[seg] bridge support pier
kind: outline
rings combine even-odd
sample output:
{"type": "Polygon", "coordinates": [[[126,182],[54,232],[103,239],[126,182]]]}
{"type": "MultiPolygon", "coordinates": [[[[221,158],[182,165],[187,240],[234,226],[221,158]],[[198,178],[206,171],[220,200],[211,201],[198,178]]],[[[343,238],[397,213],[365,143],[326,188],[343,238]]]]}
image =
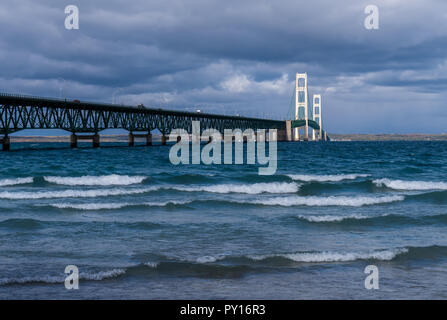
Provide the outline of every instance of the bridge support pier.
{"type": "Polygon", "coordinates": [[[71,148],[77,148],[78,146],[78,140],[92,140],[92,144],[93,148],[99,148],[100,146],[100,137],[98,133],[97,133],[90,135],[76,135],[75,133],[72,133],[71,137],[70,135],[70,144],[71,148]]]}
{"type": "Polygon", "coordinates": [[[128,138],[129,143],[129,147],[131,147],[135,146],[135,138],[145,138],[146,140],[146,146],[152,146],[152,135],[151,133],[145,134],[135,134],[132,132],[130,132],[128,138]]]}
{"type": "Polygon", "coordinates": [[[309,129],[308,128],[308,123],[306,118],[306,124],[304,128],[305,129],[304,136],[304,141],[308,141],[309,139],[308,133],[309,129]]]}
{"type": "Polygon", "coordinates": [[[130,147],[134,147],[135,143],[135,138],[133,134],[132,133],[131,131],[128,136],[128,146],[130,147]]]}
{"type": "Polygon", "coordinates": [[[299,133],[299,128],[297,127],[293,129],[294,132],[293,137],[293,141],[298,141],[300,140],[299,133]]]}
{"type": "Polygon", "coordinates": [[[99,134],[95,133],[92,137],[93,143],[92,141],[93,148],[99,148],[100,146],[100,138],[99,134]]]}
{"type": "Polygon", "coordinates": [[[73,148],[77,148],[78,144],[77,146],[77,137],[75,133],[72,133],[70,137],[70,147],[73,148]]]}
{"type": "Polygon", "coordinates": [[[293,137],[292,127],[291,126],[291,120],[287,120],[286,123],[286,130],[285,135],[286,133],[285,141],[289,141],[288,142],[292,141],[293,137]]]}
{"type": "Polygon", "coordinates": [[[6,135],[2,138],[0,138],[0,141],[2,145],[2,150],[5,151],[10,151],[10,137],[7,135],[6,135]]]}

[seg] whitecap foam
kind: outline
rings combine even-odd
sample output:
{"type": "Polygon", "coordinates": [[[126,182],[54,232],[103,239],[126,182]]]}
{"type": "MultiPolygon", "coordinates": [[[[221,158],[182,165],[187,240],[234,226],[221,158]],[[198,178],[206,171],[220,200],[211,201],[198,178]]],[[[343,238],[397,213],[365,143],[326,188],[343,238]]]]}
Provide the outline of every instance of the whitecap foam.
{"type": "Polygon", "coordinates": [[[420,181],[393,180],[385,178],[383,179],[378,179],[373,181],[373,183],[380,187],[385,186],[392,189],[399,190],[407,190],[411,191],[424,190],[447,190],[447,183],[442,182],[420,181]]]}
{"type": "Polygon", "coordinates": [[[90,198],[110,196],[114,196],[135,194],[139,194],[153,191],[161,189],[158,187],[147,187],[149,188],[129,189],[116,188],[112,189],[103,189],[81,190],[48,191],[32,192],[0,192],[0,198],[5,199],[13,199],[11,200],[20,199],[38,199],[61,198],[90,198]]]}
{"type": "Polygon", "coordinates": [[[0,187],[5,186],[9,186],[16,185],[33,183],[33,178],[31,177],[27,177],[25,178],[4,179],[1,179],[0,182],[0,187]]]}
{"type": "Polygon", "coordinates": [[[310,263],[321,262],[343,262],[361,260],[375,260],[388,261],[393,259],[398,255],[409,252],[407,248],[396,248],[392,249],[377,250],[365,252],[333,252],[329,251],[317,252],[304,252],[280,254],[265,255],[249,256],[250,259],[257,260],[263,260],[268,258],[279,257],[285,258],[297,262],[306,262],[310,263]]]}
{"type": "Polygon", "coordinates": [[[225,257],[224,255],[221,255],[217,256],[203,256],[196,259],[195,262],[203,264],[216,262],[216,261],[224,259],[225,257]]]}
{"type": "Polygon", "coordinates": [[[106,271],[102,271],[95,273],[80,273],[80,279],[89,280],[99,281],[104,279],[108,279],[117,277],[126,273],[126,269],[111,269],[113,270],[106,271]]]}
{"type": "Polygon", "coordinates": [[[153,268],[157,268],[159,264],[158,262],[149,262],[151,261],[143,263],[143,265],[153,268]]]}
{"type": "Polygon", "coordinates": [[[244,203],[258,204],[272,206],[353,206],[357,207],[366,205],[370,205],[394,202],[399,201],[403,201],[405,197],[396,195],[394,196],[373,197],[359,196],[352,197],[346,196],[332,196],[324,197],[312,196],[302,197],[298,196],[290,197],[281,197],[262,199],[243,202],[244,203]]]}
{"type": "Polygon", "coordinates": [[[344,180],[354,180],[361,177],[367,177],[370,175],[366,174],[349,174],[327,175],[305,175],[291,174],[286,176],[290,177],[293,180],[301,181],[306,182],[316,181],[317,182],[336,182],[344,180]]]}
{"type": "Polygon", "coordinates": [[[202,192],[219,193],[223,194],[230,193],[258,194],[263,193],[296,193],[299,189],[299,185],[295,183],[279,183],[276,182],[272,183],[265,183],[243,184],[221,184],[217,185],[197,186],[174,186],[170,188],[179,191],[194,192],[202,192]]]}
{"type": "Polygon", "coordinates": [[[78,204],[62,203],[59,203],[55,204],[50,204],[50,206],[61,209],[66,209],[87,210],[99,210],[114,209],[118,209],[131,205],[130,203],[94,203],[78,204]]]}
{"type": "Polygon", "coordinates": [[[310,222],[340,222],[347,219],[355,219],[357,220],[366,219],[370,218],[368,216],[360,215],[353,214],[353,215],[342,216],[332,215],[311,215],[313,216],[299,215],[297,216],[299,219],[306,220],[310,222]]]}
{"type": "Polygon", "coordinates": [[[50,204],[50,206],[57,208],[64,209],[87,210],[107,210],[120,209],[125,207],[134,206],[163,207],[169,205],[180,205],[189,203],[192,201],[178,201],[172,200],[174,201],[158,202],[131,203],[92,203],[80,204],[62,203],[50,204]]]}
{"type": "MultiPolygon", "coordinates": [[[[10,278],[0,278],[0,285],[20,284],[33,283],[47,283],[49,284],[64,283],[65,280],[65,276],[36,276],[34,277],[10,278]]],[[[114,269],[107,271],[102,271],[94,273],[79,273],[79,279],[96,281],[100,281],[106,279],[114,278],[123,274],[127,271],[124,269],[114,269]]]]}
{"type": "Polygon", "coordinates": [[[138,184],[142,182],[147,178],[144,176],[134,176],[111,174],[113,175],[95,176],[67,177],[53,176],[45,176],[44,179],[47,182],[61,185],[78,186],[104,186],[123,185],[127,185],[138,184]]]}

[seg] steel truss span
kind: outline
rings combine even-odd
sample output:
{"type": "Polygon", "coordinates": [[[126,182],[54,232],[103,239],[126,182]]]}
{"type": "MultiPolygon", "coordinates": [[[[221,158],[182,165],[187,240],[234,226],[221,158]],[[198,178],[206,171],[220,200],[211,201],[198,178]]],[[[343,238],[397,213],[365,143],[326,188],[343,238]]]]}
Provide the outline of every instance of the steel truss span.
{"type": "Polygon", "coordinates": [[[223,133],[225,129],[272,129],[285,130],[285,121],[212,114],[188,112],[170,110],[97,103],[78,101],[74,101],[18,95],[0,94],[0,133],[6,136],[11,133],[26,129],[62,129],[73,133],[92,132],[96,133],[105,129],[118,128],[133,131],[151,131],[157,129],[164,135],[168,134],[174,129],[183,129],[191,133],[193,120],[200,121],[201,130],[210,129],[216,129],[223,133]]]}

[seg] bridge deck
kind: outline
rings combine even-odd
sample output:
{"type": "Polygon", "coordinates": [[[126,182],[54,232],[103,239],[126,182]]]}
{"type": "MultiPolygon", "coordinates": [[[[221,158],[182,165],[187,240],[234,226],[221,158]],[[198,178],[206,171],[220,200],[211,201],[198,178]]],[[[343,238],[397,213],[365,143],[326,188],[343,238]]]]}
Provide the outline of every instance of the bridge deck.
{"type": "Polygon", "coordinates": [[[21,95],[0,94],[0,133],[6,134],[25,129],[61,129],[73,132],[96,132],[110,128],[120,128],[132,131],[149,131],[157,129],[165,135],[174,129],[183,129],[191,133],[191,120],[200,120],[202,130],[212,128],[223,132],[224,129],[233,129],[237,128],[243,130],[250,128],[255,130],[260,129],[285,129],[284,121],[214,114],[150,108],[81,101],[69,101],[65,100],[21,95]]]}

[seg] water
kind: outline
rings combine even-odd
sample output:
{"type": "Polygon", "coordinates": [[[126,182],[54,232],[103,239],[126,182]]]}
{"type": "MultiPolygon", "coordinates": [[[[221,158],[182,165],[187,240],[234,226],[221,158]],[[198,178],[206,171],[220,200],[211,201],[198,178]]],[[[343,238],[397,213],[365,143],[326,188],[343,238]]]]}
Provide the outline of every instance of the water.
{"type": "Polygon", "coordinates": [[[275,176],[258,176],[256,165],[171,165],[168,159],[169,147],[56,149],[67,144],[30,144],[12,145],[23,150],[0,154],[0,298],[48,298],[191,299],[238,298],[251,299],[350,298],[354,299],[447,298],[447,142],[333,142],[329,143],[278,143],[278,170],[275,176]],[[66,290],[64,286],[64,270],[67,265],[76,265],[81,273],[80,290],[66,290]],[[366,290],[364,268],[372,264],[379,268],[379,290],[366,290]]]}

